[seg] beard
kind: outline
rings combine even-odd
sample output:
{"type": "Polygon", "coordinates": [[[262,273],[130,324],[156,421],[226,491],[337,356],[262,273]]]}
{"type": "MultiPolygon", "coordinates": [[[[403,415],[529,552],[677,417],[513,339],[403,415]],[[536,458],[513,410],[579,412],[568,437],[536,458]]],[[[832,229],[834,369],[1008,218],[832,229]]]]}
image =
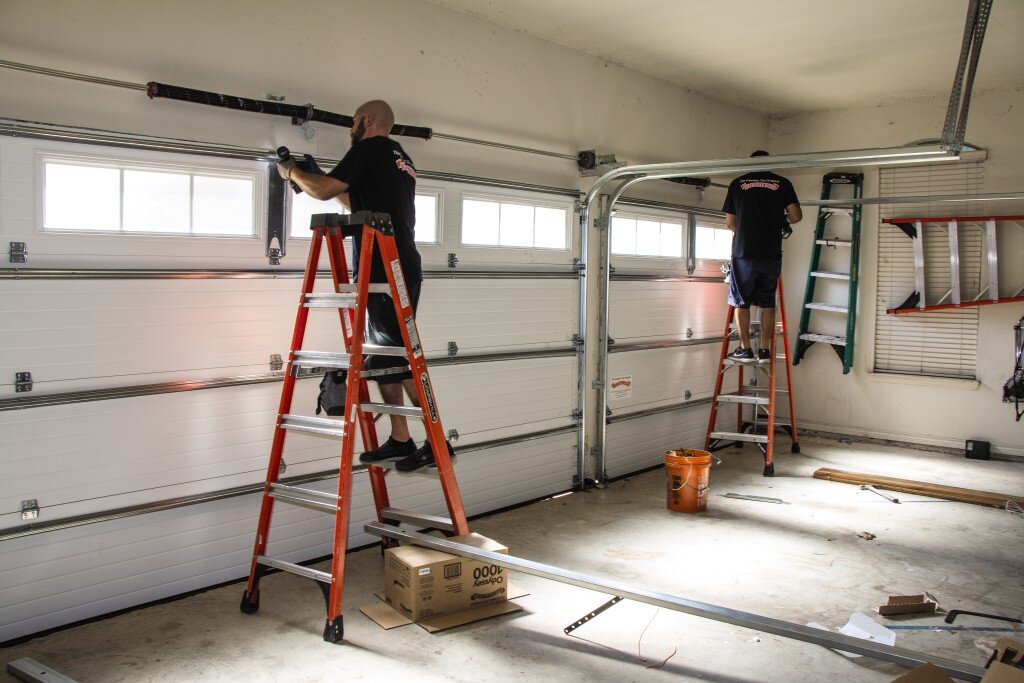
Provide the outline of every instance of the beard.
{"type": "Polygon", "coordinates": [[[365,121],[360,120],[358,126],[350,130],[351,146],[353,146],[361,140],[366,131],[365,121]]]}

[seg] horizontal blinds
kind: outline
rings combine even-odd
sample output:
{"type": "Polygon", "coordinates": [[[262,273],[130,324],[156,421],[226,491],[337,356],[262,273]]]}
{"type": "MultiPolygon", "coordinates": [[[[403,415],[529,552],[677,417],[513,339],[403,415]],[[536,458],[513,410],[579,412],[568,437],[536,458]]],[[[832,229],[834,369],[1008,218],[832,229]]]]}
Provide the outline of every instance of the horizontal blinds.
{"type": "MultiPolygon", "coordinates": [[[[875,371],[968,378],[975,378],[977,362],[978,308],[970,308],[898,315],[890,315],[886,311],[901,305],[914,291],[914,261],[912,240],[897,227],[879,222],[878,290],[876,306],[875,371]]],[[[958,164],[923,165],[880,169],[880,194],[884,196],[961,194],[984,192],[984,167],[982,161],[958,164]]],[[[950,238],[947,223],[924,224],[925,277],[927,304],[948,303],[951,280],[950,238]]],[[[961,300],[975,298],[983,285],[983,223],[961,222],[957,228],[961,300]]],[[[963,203],[881,205],[880,218],[978,215],[979,207],[968,202],[963,203]]]]}

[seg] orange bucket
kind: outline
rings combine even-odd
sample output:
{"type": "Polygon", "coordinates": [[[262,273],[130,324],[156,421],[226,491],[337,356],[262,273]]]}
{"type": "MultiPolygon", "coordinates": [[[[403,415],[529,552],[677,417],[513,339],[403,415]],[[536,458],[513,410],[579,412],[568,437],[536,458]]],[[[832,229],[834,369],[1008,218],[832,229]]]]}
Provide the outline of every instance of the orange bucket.
{"type": "Polygon", "coordinates": [[[668,451],[664,456],[667,476],[667,508],[672,511],[695,513],[706,511],[707,495],[712,455],[706,451],[693,449],[668,451]]]}

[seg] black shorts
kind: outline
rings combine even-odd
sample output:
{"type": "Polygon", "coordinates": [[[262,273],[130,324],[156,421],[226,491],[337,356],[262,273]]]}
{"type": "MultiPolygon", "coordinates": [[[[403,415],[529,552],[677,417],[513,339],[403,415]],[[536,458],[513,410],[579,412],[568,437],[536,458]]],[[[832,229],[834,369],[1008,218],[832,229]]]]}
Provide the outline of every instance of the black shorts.
{"type": "Polygon", "coordinates": [[[739,308],[746,309],[753,305],[762,308],[775,308],[777,283],[781,273],[781,259],[765,259],[732,257],[730,289],[728,300],[729,305],[739,308]]]}
{"type": "MultiPolygon", "coordinates": [[[[404,343],[391,296],[386,294],[368,294],[365,343],[374,345],[403,347],[404,343]]],[[[378,370],[405,367],[405,372],[385,375],[370,378],[381,384],[398,383],[406,379],[411,379],[411,373],[408,369],[408,363],[404,358],[396,356],[370,355],[365,358],[364,370],[378,370]]],[[[418,304],[422,281],[407,281],[406,284],[412,308],[415,314],[418,304]]]]}

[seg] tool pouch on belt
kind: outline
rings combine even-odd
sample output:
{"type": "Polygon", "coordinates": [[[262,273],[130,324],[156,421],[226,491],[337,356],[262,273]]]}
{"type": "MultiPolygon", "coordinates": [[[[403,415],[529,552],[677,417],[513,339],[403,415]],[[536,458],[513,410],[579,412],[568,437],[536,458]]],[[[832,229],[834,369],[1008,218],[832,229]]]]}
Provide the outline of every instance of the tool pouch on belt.
{"type": "Polygon", "coordinates": [[[347,370],[328,371],[320,384],[320,390],[317,401],[316,415],[324,411],[329,416],[343,416],[345,412],[345,406],[347,390],[346,380],[347,376],[347,370]]]}

